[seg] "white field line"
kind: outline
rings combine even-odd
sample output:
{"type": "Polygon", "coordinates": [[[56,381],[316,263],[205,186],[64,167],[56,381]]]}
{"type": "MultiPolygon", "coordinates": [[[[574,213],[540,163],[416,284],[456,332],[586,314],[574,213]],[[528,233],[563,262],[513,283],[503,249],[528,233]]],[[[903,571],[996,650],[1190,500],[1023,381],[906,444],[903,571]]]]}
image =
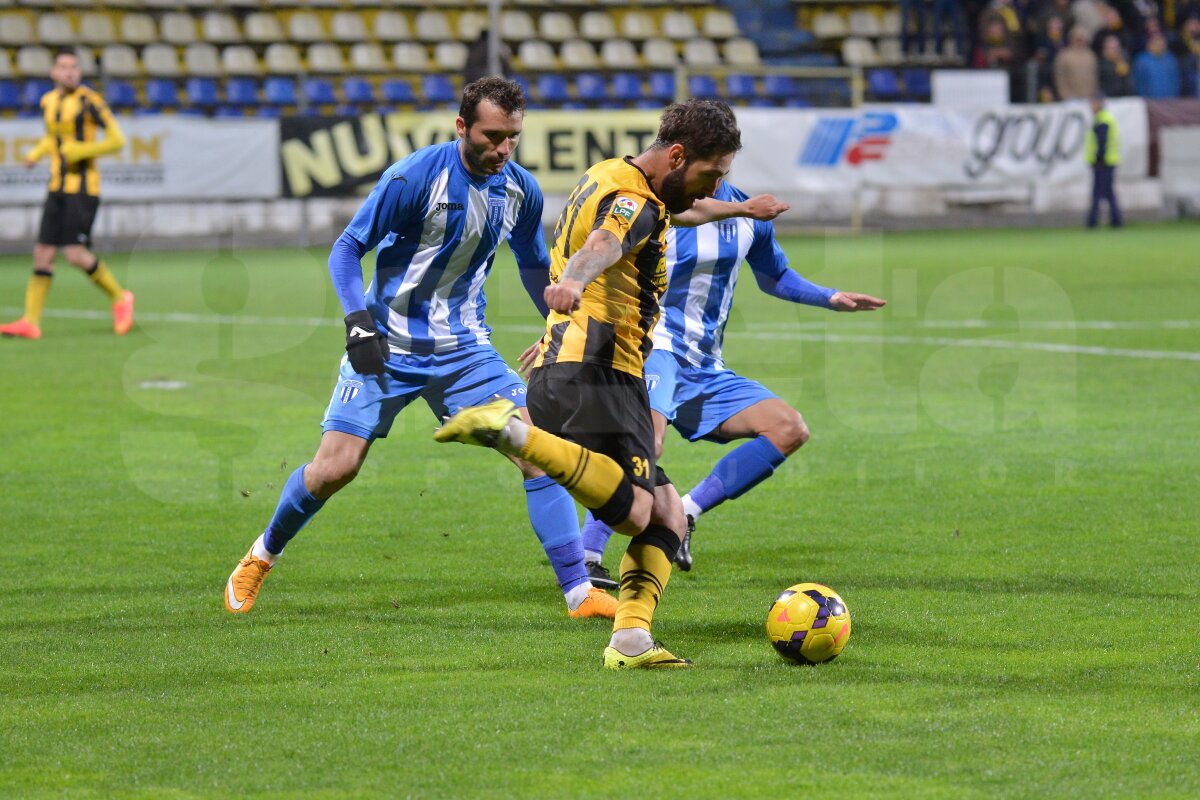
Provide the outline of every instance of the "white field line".
{"type": "MultiPolygon", "coordinates": [[[[859,335],[836,333],[802,333],[795,329],[828,328],[829,322],[757,325],[747,330],[736,331],[734,335],[763,340],[804,341],[839,343],[909,345],[1018,350],[1109,357],[1200,362],[1200,352],[1169,350],[1149,350],[982,338],[963,339],[936,336],[880,335],[859,335]]],[[[1128,321],[1046,321],[1022,323],[1018,326],[991,323],[984,320],[965,320],[960,322],[939,321],[913,322],[920,327],[937,328],[1016,330],[1040,329],[1051,330],[1171,330],[1200,328],[1200,320],[1128,321]]],[[[211,325],[218,324],[267,325],[313,327],[339,325],[341,320],[322,317],[268,317],[249,315],[222,315],[163,312],[139,312],[137,318],[144,322],[211,325]]],[[[46,309],[45,317],[71,319],[110,319],[110,312],[100,310],[46,309]]],[[[493,327],[500,333],[536,333],[543,330],[542,326],[501,324],[493,327]]],[[[847,321],[834,323],[839,328],[869,326],[874,329],[878,323],[847,321]]],[[[0,312],[7,317],[21,314],[23,309],[3,307],[0,312]]]]}

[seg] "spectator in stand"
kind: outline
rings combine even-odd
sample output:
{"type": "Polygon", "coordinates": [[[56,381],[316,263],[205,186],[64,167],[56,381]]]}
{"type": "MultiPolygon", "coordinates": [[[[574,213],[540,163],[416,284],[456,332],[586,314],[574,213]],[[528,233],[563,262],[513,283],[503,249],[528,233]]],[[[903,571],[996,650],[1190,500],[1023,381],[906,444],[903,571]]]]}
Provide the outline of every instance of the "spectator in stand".
{"type": "Polygon", "coordinates": [[[1121,49],[1128,54],[1135,51],[1135,42],[1119,11],[1111,5],[1105,5],[1101,10],[1104,21],[1103,25],[1093,38],[1093,50],[1100,52],[1103,46],[1104,39],[1109,36],[1116,36],[1120,43],[1121,49]]]}
{"type": "Polygon", "coordinates": [[[1181,83],[1179,65],[1173,54],[1168,51],[1166,39],[1162,33],[1156,33],[1150,38],[1144,51],[1138,54],[1134,61],[1134,84],[1138,94],[1147,99],[1177,98],[1181,93],[1181,83]]]}
{"type": "Polygon", "coordinates": [[[962,5],[960,0],[934,0],[932,11],[932,22],[937,51],[943,55],[948,55],[943,45],[946,23],[950,23],[956,53],[961,57],[967,54],[964,30],[964,21],[962,5]]]}
{"type": "Polygon", "coordinates": [[[973,65],[980,68],[1009,70],[1015,63],[1015,39],[1002,18],[991,16],[986,11],[981,19],[980,43],[975,55],[973,65]]]}
{"type": "MultiPolygon", "coordinates": [[[[466,62],[464,66],[463,79],[464,85],[471,83],[481,78],[490,76],[488,60],[489,38],[489,30],[483,29],[476,41],[468,45],[466,62]]],[[[500,78],[510,73],[510,54],[504,43],[499,41],[499,56],[500,78]]]]}
{"type": "Polygon", "coordinates": [[[901,36],[901,44],[902,50],[906,55],[911,53],[919,55],[924,52],[926,37],[926,15],[925,0],[900,0],[901,36]],[[912,35],[915,29],[915,39],[912,35]]]}
{"type": "Polygon", "coordinates": [[[1071,10],[1070,0],[1052,0],[1044,3],[1041,11],[1032,24],[1026,26],[1033,36],[1037,37],[1043,35],[1046,30],[1050,19],[1056,17],[1061,19],[1064,31],[1071,31],[1074,27],[1074,20],[1071,10]]]}
{"type": "Polygon", "coordinates": [[[1182,72],[1183,95],[1189,97],[1200,97],[1200,9],[1184,18],[1180,28],[1180,36],[1179,40],[1180,52],[1179,62],[1182,72]]]}
{"type": "Polygon", "coordinates": [[[1075,26],[1085,31],[1090,42],[1105,23],[1105,17],[1103,11],[1105,4],[1103,0],[1074,0],[1070,8],[1071,13],[1075,20],[1075,26]]]}
{"type": "Polygon", "coordinates": [[[1109,203],[1112,228],[1122,227],[1122,219],[1115,192],[1115,171],[1120,162],[1118,130],[1115,118],[1106,107],[1102,98],[1094,97],[1091,104],[1094,117],[1093,127],[1089,131],[1085,146],[1085,157],[1093,172],[1093,179],[1091,205],[1087,221],[1087,228],[1096,228],[1099,222],[1100,206],[1102,201],[1109,203]]]}
{"type": "Polygon", "coordinates": [[[1135,94],[1131,66],[1118,36],[1110,34],[1104,38],[1099,61],[1099,79],[1101,92],[1107,97],[1121,97],[1135,94]]]}
{"type": "Polygon", "coordinates": [[[1070,46],[1059,52],[1054,64],[1054,81],[1059,100],[1087,100],[1096,96],[1099,90],[1099,69],[1097,57],[1090,48],[1086,32],[1077,28],[1070,32],[1070,46]]]}
{"type": "Polygon", "coordinates": [[[1034,55],[1034,59],[1037,65],[1038,83],[1038,97],[1040,102],[1053,102],[1057,97],[1054,74],[1056,59],[1065,46],[1064,34],[1061,17],[1052,17],[1047,20],[1046,30],[1038,39],[1034,55]]]}

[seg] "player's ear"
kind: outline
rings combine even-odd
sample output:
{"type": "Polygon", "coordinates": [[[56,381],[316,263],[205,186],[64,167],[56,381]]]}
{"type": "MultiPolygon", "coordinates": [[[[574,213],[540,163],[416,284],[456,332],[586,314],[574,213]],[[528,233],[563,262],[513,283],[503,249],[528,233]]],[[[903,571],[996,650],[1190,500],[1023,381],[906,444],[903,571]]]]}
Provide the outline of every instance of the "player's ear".
{"type": "Polygon", "coordinates": [[[668,149],[668,154],[671,168],[675,169],[683,165],[686,161],[686,153],[683,144],[679,143],[673,143],[668,149]]]}
{"type": "Polygon", "coordinates": [[[456,131],[457,135],[461,138],[466,136],[467,128],[465,121],[462,116],[458,116],[455,121],[456,131]]]}

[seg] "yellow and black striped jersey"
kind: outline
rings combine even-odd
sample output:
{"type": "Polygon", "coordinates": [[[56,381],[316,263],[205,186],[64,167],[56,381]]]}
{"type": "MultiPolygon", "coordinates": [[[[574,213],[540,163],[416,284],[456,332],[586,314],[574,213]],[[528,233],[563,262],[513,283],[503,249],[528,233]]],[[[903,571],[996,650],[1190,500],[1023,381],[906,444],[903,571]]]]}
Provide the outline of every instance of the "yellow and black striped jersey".
{"type": "Polygon", "coordinates": [[[652,190],[644,173],[628,157],[603,161],[590,168],[573,191],[555,229],[551,260],[551,281],[558,282],[570,257],[581,247],[593,230],[608,230],[620,240],[624,256],[583,289],[580,308],[569,315],[551,311],[535,367],[562,362],[588,363],[609,367],[641,378],[644,360],[653,346],[651,333],[659,314],[659,299],[666,289],[665,236],[670,219],[665,207],[652,190]]]}
{"type": "Polygon", "coordinates": [[[40,103],[47,134],[29,155],[35,158],[49,155],[51,172],[48,189],[52,192],[98,196],[100,188],[100,174],[95,162],[98,156],[117,151],[124,145],[124,137],[104,99],[94,90],[84,85],[69,92],[56,88],[42,96],[40,103]],[[97,142],[97,131],[105,129],[104,139],[97,142]]]}

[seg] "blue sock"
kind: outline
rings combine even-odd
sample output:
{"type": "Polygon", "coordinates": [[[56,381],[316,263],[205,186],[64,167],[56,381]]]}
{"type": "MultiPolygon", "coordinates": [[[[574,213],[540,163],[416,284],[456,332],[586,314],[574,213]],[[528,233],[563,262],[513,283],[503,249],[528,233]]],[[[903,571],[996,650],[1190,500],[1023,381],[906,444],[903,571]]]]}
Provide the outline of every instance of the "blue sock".
{"type": "Polygon", "coordinates": [[[775,468],[787,459],[764,435],[755,439],[740,445],[719,460],[710,474],[688,493],[691,499],[704,513],[728,499],[736,499],[774,473],[775,468]]]}
{"type": "Polygon", "coordinates": [[[264,532],[264,547],[273,554],[278,555],[286,545],[324,505],[324,501],[318,500],[309,493],[304,484],[303,475],[306,464],[300,467],[290,475],[282,490],[280,499],[273,517],[264,532]]]}
{"type": "Polygon", "coordinates": [[[574,502],[566,490],[546,476],[524,481],[529,518],[555,573],[564,594],[588,580],[579,528],[579,522],[574,502]]]}
{"type": "Polygon", "coordinates": [[[590,510],[586,516],[582,532],[583,551],[603,554],[607,543],[613,534],[613,529],[603,522],[595,518],[590,510]]]}

